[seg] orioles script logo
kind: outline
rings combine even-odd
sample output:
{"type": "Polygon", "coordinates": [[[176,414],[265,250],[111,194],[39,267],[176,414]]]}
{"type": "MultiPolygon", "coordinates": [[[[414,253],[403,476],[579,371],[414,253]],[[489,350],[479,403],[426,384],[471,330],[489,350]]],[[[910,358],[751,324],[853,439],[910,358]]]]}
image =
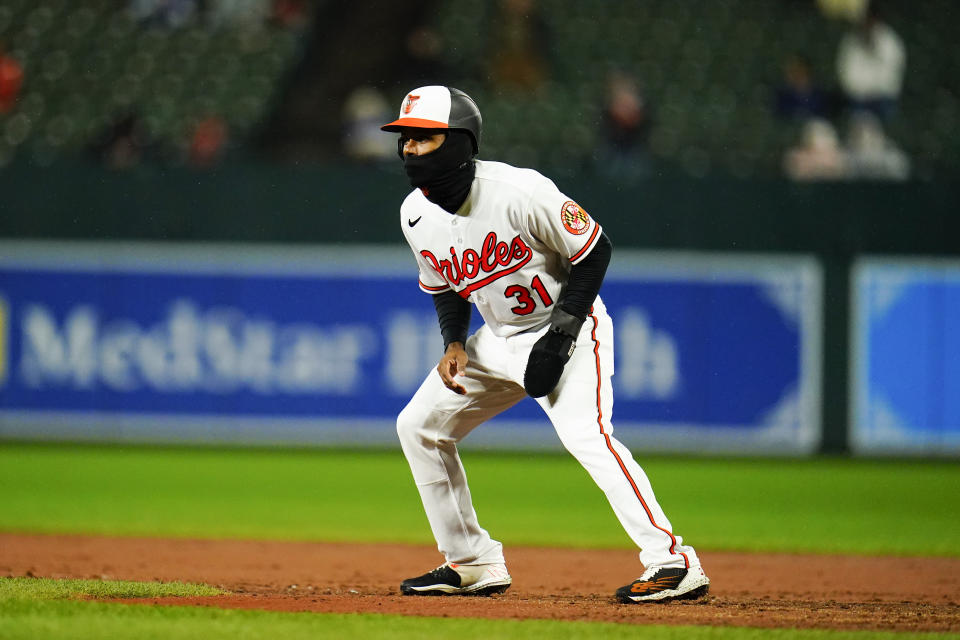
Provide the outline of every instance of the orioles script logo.
{"type": "Polygon", "coordinates": [[[488,284],[494,280],[517,270],[527,263],[532,258],[532,251],[518,235],[509,243],[499,240],[495,232],[491,232],[485,237],[480,253],[471,248],[464,251],[461,257],[453,246],[449,248],[450,258],[439,260],[430,250],[422,250],[421,255],[429,261],[434,269],[453,286],[464,280],[474,279],[480,272],[492,275],[472,284],[461,294],[470,292],[488,284]]]}

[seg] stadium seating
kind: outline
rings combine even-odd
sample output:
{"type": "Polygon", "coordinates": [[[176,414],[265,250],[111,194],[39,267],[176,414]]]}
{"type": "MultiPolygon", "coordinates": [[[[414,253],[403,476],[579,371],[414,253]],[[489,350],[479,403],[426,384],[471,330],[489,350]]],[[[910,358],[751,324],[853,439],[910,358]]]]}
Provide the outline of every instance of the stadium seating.
{"type": "MultiPolygon", "coordinates": [[[[648,148],[657,166],[695,176],[719,174],[745,178],[779,176],[783,151],[799,137],[800,126],[775,119],[771,96],[785,56],[802,51],[811,61],[820,83],[835,85],[834,61],[837,45],[847,25],[823,16],[813,0],[690,0],[614,2],[607,0],[541,0],[537,3],[549,36],[543,45],[548,77],[538,91],[505,91],[490,82],[487,64],[497,43],[490,41],[497,3],[490,0],[439,1],[434,25],[442,35],[447,73],[444,80],[475,95],[487,120],[484,155],[570,174],[596,165],[606,76],[612,68],[635,74],[655,115],[648,148]]],[[[0,116],[0,167],[20,152],[41,161],[62,152],[83,149],[121,113],[136,112],[152,138],[175,155],[184,148],[191,125],[212,113],[225,118],[234,141],[242,141],[273,109],[281,81],[300,56],[302,39],[296,32],[269,24],[210,26],[196,19],[177,29],[143,25],[117,0],[0,0],[0,42],[25,68],[25,82],[15,111],[0,116]]],[[[900,107],[887,132],[910,155],[919,178],[955,175],[960,165],[960,51],[951,43],[958,10],[952,0],[917,0],[886,5],[888,20],[903,38],[907,49],[907,74],[900,107]]]]}
{"type": "MultiPolygon", "coordinates": [[[[636,75],[655,113],[649,151],[659,163],[696,176],[714,173],[743,177],[779,175],[783,151],[799,138],[799,126],[776,120],[772,110],[773,91],[786,55],[800,51],[811,59],[818,81],[829,87],[835,86],[835,53],[847,24],[822,16],[815,3],[780,0],[673,0],[669,2],[611,2],[604,0],[541,0],[537,5],[550,30],[551,79],[537,93],[502,95],[488,80],[484,61],[489,59],[491,43],[478,42],[474,34],[488,32],[497,4],[479,0],[465,0],[443,4],[436,23],[449,45],[446,57],[454,80],[477,98],[488,117],[487,152],[511,162],[555,164],[554,170],[577,169],[591,163],[591,155],[597,147],[605,74],[614,67],[636,75]]],[[[888,21],[902,37],[907,48],[908,66],[900,110],[888,128],[891,136],[912,158],[921,178],[954,173],[960,168],[960,54],[951,43],[958,10],[950,0],[918,0],[907,5],[885,4],[888,21]]],[[[842,134],[844,121],[836,122],[842,134]]]]}
{"type": "Polygon", "coordinates": [[[0,119],[0,166],[22,151],[41,162],[64,150],[81,151],[120,114],[135,113],[142,120],[149,138],[173,157],[187,142],[190,128],[199,119],[213,114],[224,119],[234,137],[240,139],[269,112],[282,75],[297,60],[299,39],[294,31],[262,22],[209,27],[197,18],[178,28],[139,24],[123,4],[109,0],[86,0],[80,4],[64,0],[3,0],[0,4],[0,42],[25,68],[24,86],[15,110],[0,119]]]}

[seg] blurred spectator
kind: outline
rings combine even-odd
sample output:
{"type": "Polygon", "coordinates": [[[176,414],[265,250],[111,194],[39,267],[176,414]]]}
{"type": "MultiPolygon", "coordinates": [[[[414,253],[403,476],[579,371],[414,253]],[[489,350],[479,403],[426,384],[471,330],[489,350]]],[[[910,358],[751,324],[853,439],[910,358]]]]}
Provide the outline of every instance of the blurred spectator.
{"type": "Polygon", "coordinates": [[[414,86],[422,86],[442,82],[445,70],[445,66],[443,62],[443,41],[436,29],[427,25],[420,25],[411,30],[405,39],[404,43],[406,58],[403,67],[403,83],[414,86]]]}
{"type": "Polygon", "coordinates": [[[811,63],[804,55],[796,53],[787,57],[783,64],[782,71],[783,75],[781,83],[776,90],[775,112],[778,117],[786,119],[805,120],[809,118],[829,118],[832,114],[830,94],[816,83],[811,63]]]}
{"type": "Polygon", "coordinates": [[[354,90],[348,97],[343,110],[344,134],[343,144],[345,153],[353,160],[361,162],[373,162],[385,160],[396,160],[396,138],[384,135],[379,126],[384,122],[392,120],[395,115],[386,99],[377,89],[364,85],[354,90]]]}
{"type": "Polygon", "coordinates": [[[548,27],[534,0],[500,0],[489,39],[490,80],[494,88],[510,91],[534,91],[540,89],[548,76],[548,62],[546,56],[550,46],[548,27]]]}
{"type": "Polygon", "coordinates": [[[151,141],[142,122],[135,112],[125,112],[118,115],[100,134],[91,145],[91,150],[97,159],[106,166],[115,170],[123,170],[132,168],[140,164],[151,145],[151,141]]]}
{"type": "Polygon", "coordinates": [[[848,176],[853,179],[890,180],[902,181],[908,179],[910,172],[910,161],[906,154],[897,147],[895,143],[886,136],[881,123],[873,114],[867,113],[855,114],[851,120],[846,139],[847,165],[848,176]]]}
{"type": "Polygon", "coordinates": [[[891,115],[895,108],[901,92],[906,60],[905,48],[899,36],[881,20],[875,8],[869,7],[861,20],[853,30],[844,35],[840,43],[837,58],[837,71],[841,88],[850,111],[869,111],[883,120],[891,115]]]}
{"type": "Polygon", "coordinates": [[[129,0],[129,13],[141,26],[148,27],[170,28],[175,29],[185,25],[194,18],[197,10],[197,0],[129,0]]]}
{"type": "Polygon", "coordinates": [[[21,64],[14,58],[10,55],[6,54],[2,43],[0,43],[0,114],[8,113],[13,110],[21,89],[23,80],[23,70],[21,64]]]}
{"type": "Polygon", "coordinates": [[[846,160],[835,129],[830,122],[820,119],[811,119],[804,126],[800,145],[788,150],[784,158],[784,170],[788,177],[797,181],[817,181],[842,179],[846,177],[846,160]]]}
{"type": "Polygon", "coordinates": [[[631,181],[641,177],[649,172],[649,157],[647,145],[651,122],[650,106],[643,95],[635,78],[621,71],[613,71],[608,75],[606,99],[602,116],[602,137],[600,151],[598,157],[600,173],[619,180],[631,181]]]}
{"type": "Polygon", "coordinates": [[[831,19],[844,19],[852,21],[857,21],[861,20],[869,4],[869,0],[816,0],[822,14],[831,19]]]}
{"type": "Polygon", "coordinates": [[[852,180],[905,180],[909,178],[911,165],[909,158],[885,134],[880,120],[873,114],[862,112],[852,116],[847,133],[845,146],[841,145],[834,127],[826,120],[810,120],[805,126],[801,145],[789,150],[784,159],[784,169],[789,178],[798,181],[852,180]]]}
{"type": "Polygon", "coordinates": [[[301,31],[305,29],[309,26],[309,17],[308,13],[307,0],[273,0],[271,12],[271,19],[273,23],[284,28],[296,31],[301,31]]]}
{"type": "Polygon", "coordinates": [[[269,0],[205,0],[205,17],[208,24],[215,29],[233,26],[259,27],[265,24],[270,16],[272,8],[269,0]]]}
{"type": "Polygon", "coordinates": [[[193,127],[190,137],[188,152],[188,165],[198,169],[208,169],[218,164],[223,156],[228,139],[228,128],[226,122],[218,115],[209,115],[199,120],[193,127]]]}

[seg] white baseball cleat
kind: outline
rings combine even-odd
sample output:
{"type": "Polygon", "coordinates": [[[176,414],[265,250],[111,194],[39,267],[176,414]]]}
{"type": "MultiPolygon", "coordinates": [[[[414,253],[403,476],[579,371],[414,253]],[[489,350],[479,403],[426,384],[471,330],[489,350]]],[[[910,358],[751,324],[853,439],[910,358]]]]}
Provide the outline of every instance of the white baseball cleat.
{"type": "Polygon", "coordinates": [[[401,591],[403,595],[491,595],[505,592],[513,581],[504,564],[461,565],[447,563],[421,576],[407,579],[401,583],[401,591]]]}

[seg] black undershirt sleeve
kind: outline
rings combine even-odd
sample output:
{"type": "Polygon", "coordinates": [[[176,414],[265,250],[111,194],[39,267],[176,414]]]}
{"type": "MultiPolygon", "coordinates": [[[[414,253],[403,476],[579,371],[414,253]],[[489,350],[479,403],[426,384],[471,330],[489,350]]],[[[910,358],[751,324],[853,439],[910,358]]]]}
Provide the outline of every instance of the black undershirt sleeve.
{"type": "Polygon", "coordinates": [[[563,310],[581,320],[585,319],[598,294],[612,255],[612,245],[605,233],[601,232],[601,236],[592,250],[585,258],[571,268],[567,288],[559,305],[563,310]]]}
{"type": "Polygon", "coordinates": [[[465,343],[468,335],[471,313],[471,304],[452,289],[442,293],[432,295],[437,314],[443,339],[444,350],[453,342],[465,343]]]}

